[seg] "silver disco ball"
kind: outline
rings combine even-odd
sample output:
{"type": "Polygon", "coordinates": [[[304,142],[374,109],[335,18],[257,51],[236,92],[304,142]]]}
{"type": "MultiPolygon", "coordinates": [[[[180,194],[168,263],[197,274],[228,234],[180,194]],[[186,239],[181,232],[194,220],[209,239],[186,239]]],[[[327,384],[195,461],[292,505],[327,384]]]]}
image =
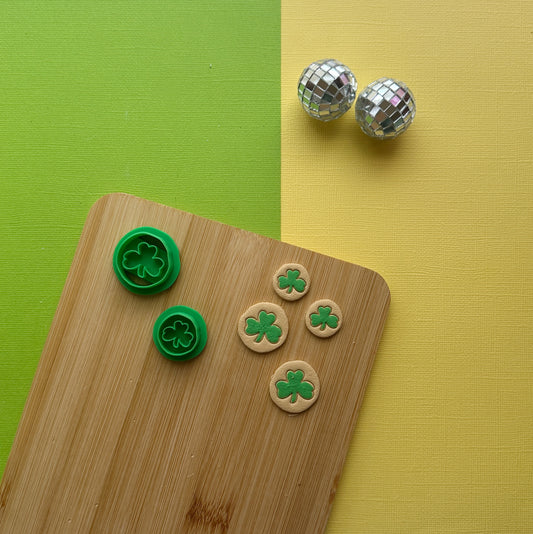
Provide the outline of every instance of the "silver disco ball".
{"type": "Polygon", "coordinates": [[[312,63],[303,71],[298,83],[298,96],[304,110],[312,117],[325,122],[339,118],[350,108],[354,101],[357,88],[357,82],[353,74],[348,67],[333,59],[324,59],[312,63]]]}
{"type": "Polygon", "coordinates": [[[403,82],[390,78],[383,77],[370,84],[360,93],[355,106],[356,119],[364,133],[372,137],[382,139],[389,139],[397,137],[407,129],[415,117],[416,109],[415,101],[412,93],[403,82]]]}

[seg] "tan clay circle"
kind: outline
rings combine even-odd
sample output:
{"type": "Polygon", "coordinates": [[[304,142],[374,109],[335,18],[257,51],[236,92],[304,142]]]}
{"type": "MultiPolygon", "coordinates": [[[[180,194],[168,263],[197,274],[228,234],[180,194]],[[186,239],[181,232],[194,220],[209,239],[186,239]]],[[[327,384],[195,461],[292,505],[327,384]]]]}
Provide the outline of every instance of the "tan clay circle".
{"type": "Polygon", "coordinates": [[[315,403],[318,398],[320,390],[320,384],[318,376],[314,369],[306,361],[297,360],[286,362],[279,367],[272,376],[269,387],[270,395],[272,400],[278,407],[287,412],[294,414],[302,412],[308,409],[315,403]],[[294,372],[301,371],[304,373],[303,378],[300,383],[308,382],[312,384],[313,388],[313,396],[309,399],[304,398],[296,392],[294,402],[291,402],[293,395],[290,395],[285,398],[278,397],[278,388],[276,385],[279,381],[288,382],[287,372],[294,372]]]}
{"type": "Polygon", "coordinates": [[[275,292],[282,298],[289,301],[294,301],[301,298],[309,291],[310,285],[310,275],[304,266],[296,263],[287,263],[280,267],[273,276],[272,282],[275,292]],[[304,290],[300,292],[293,288],[288,287],[281,289],[279,281],[279,277],[286,276],[288,270],[298,270],[300,274],[299,274],[298,278],[305,281],[305,286],[304,290]]]}
{"type": "Polygon", "coordinates": [[[322,300],[315,301],[308,309],[305,316],[305,323],[308,329],[315,335],[322,338],[326,338],[332,336],[338,332],[342,325],[343,320],[342,317],[342,312],[339,306],[333,301],[329,299],[320,299],[322,300]],[[330,315],[336,316],[338,320],[337,326],[334,329],[327,324],[325,322],[314,327],[311,321],[311,314],[319,314],[319,307],[328,307],[332,309],[330,315]]]}
{"type": "Polygon", "coordinates": [[[247,309],[241,316],[238,323],[238,333],[241,339],[246,346],[255,352],[264,353],[269,352],[274,350],[283,344],[288,335],[289,325],[287,317],[283,309],[279,306],[273,303],[265,302],[260,302],[247,309]],[[247,320],[250,319],[257,323],[260,318],[259,316],[262,311],[268,314],[274,314],[276,317],[271,326],[275,326],[281,329],[281,335],[277,342],[272,342],[267,339],[267,335],[259,330],[252,334],[246,332],[248,325],[247,320]],[[260,341],[256,340],[260,337],[260,341]]]}

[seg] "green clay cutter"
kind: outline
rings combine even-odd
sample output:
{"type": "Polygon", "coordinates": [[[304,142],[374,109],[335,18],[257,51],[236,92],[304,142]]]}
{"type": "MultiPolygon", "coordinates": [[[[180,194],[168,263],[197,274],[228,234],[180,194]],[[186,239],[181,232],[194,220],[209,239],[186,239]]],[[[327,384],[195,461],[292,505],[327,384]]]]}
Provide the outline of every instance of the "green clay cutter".
{"type": "Polygon", "coordinates": [[[142,295],[152,295],[168,289],[176,280],[180,270],[180,259],[178,247],[170,236],[164,232],[155,228],[145,226],[132,230],[122,237],[115,249],[113,257],[113,268],[120,283],[131,292],[142,295]]]}
{"type": "Polygon", "coordinates": [[[163,356],[174,361],[185,361],[194,358],[200,354],[206,345],[207,339],[207,330],[205,321],[199,312],[187,306],[180,305],[169,308],[159,316],[154,325],[153,332],[153,339],[156,346],[163,356]]]}

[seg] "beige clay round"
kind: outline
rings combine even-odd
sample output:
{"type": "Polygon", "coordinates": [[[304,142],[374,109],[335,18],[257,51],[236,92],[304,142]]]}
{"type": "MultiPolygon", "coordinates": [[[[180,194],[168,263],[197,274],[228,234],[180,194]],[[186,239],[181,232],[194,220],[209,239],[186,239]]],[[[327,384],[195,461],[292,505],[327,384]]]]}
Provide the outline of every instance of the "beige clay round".
{"type": "Polygon", "coordinates": [[[310,275],[304,266],[296,263],[287,263],[280,267],[273,276],[272,282],[275,292],[282,298],[289,301],[294,301],[300,299],[309,291],[310,283],[310,275]]]}
{"type": "Polygon", "coordinates": [[[308,309],[305,316],[305,323],[308,329],[315,335],[322,338],[327,338],[336,334],[343,324],[342,312],[339,306],[333,301],[329,299],[321,299],[313,303],[308,309]]]}
{"type": "Polygon", "coordinates": [[[277,406],[288,413],[295,414],[305,411],[313,405],[318,398],[320,390],[320,384],[318,376],[314,369],[305,361],[297,360],[286,362],[279,367],[271,377],[269,388],[271,398],[277,406]]]}
{"type": "Polygon", "coordinates": [[[289,327],[288,319],[283,309],[279,306],[273,303],[265,302],[260,302],[250,307],[241,316],[238,323],[238,333],[241,339],[246,346],[255,352],[264,353],[272,351],[282,345],[287,338],[289,327]]]}

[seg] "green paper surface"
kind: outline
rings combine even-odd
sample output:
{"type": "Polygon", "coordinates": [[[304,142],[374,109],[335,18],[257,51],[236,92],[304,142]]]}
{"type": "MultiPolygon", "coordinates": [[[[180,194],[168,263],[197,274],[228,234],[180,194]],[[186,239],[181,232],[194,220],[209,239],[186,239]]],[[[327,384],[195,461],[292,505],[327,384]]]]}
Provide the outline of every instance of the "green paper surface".
{"type": "Polygon", "coordinates": [[[2,230],[0,325],[0,469],[2,473],[60,294],[87,214],[91,206],[101,195],[119,190],[275,238],[280,237],[280,2],[132,1],[79,1],[73,2],[3,2],[0,11],[2,19],[0,77],[0,176],[3,189],[0,199],[0,223],[2,230]]]}

